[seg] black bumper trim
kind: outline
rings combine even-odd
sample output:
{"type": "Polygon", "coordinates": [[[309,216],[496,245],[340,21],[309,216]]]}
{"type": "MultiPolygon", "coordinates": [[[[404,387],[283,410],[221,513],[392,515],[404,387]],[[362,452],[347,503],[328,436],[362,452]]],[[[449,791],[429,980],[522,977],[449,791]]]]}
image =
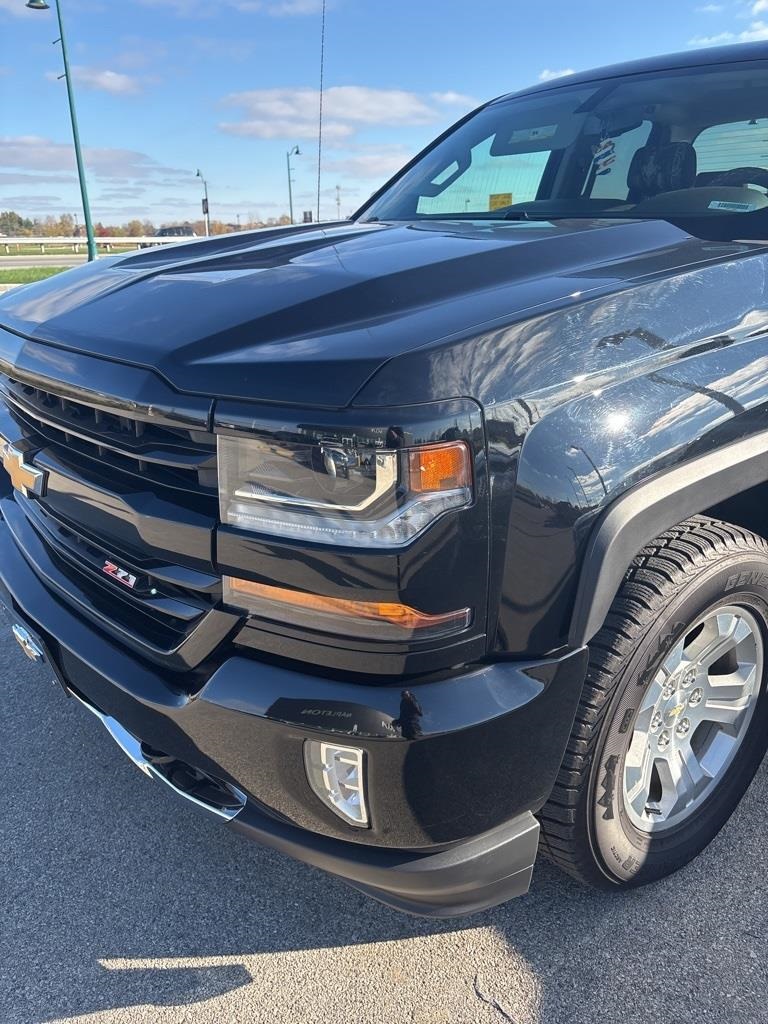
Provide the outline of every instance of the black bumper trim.
{"type": "Polygon", "coordinates": [[[539,823],[529,811],[489,832],[435,853],[420,853],[359,847],[302,831],[259,814],[247,806],[228,826],[256,841],[334,875],[387,905],[405,912],[436,918],[449,918],[475,913],[528,892],[538,846],[539,823]]]}
{"type": "Polygon", "coordinates": [[[532,814],[547,798],[562,755],[583,678],[584,652],[536,665],[488,665],[461,678],[412,685],[425,714],[408,736],[399,687],[353,687],[372,715],[380,719],[382,706],[390,710],[390,721],[365,731],[362,719],[357,734],[369,754],[375,774],[377,830],[353,837],[308,789],[301,754],[304,738],[318,734],[318,723],[305,717],[317,702],[329,710],[328,692],[349,699],[348,685],[311,677],[236,657],[225,662],[195,697],[173,687],[152,668],[119,648],[55,598],[30,567],[0,517],[0,596],[20,622],[39,636],[55,663],[92,705],[151,746],[244,791],[247,803],[228,826],[266,845],[334,875],[394,908],[427,916],[448,917],[473,913],[527,892],[536,854],[539,827],[532,814]],[[293,719],[274,699],[275,693],[290,694],[293,685],[299,712],[293,719]]]}

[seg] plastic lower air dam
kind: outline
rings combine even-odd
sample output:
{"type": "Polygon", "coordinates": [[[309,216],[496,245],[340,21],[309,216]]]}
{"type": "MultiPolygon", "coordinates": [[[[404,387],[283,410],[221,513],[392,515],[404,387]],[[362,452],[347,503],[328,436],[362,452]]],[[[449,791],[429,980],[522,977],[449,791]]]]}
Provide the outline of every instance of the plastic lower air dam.
{"type": "Polygon", "coordinates": [[[528,892],[538,846],[539,824],[529,811],[493,830],[435,853],[365,848],[300,830],[289,824],[275,821],[248,805],[228,826],[261,843],[332,874],[394,909],[432,918],[452,918],[478,912],[528,892]]]}

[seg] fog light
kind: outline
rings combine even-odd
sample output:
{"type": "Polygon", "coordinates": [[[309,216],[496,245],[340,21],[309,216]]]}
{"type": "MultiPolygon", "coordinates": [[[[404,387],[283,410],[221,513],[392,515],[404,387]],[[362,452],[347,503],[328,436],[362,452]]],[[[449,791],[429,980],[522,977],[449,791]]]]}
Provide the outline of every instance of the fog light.
{"type": "Polygon", "coordinates": [[[364,751],[358,748],[337,745],[321,741],[309,740],[304,743],[304,757],[307,776],[314,793],[339,816],[349,823],[361,827],[368,827],[369,821],[365,795],[365,773],[364,751]]]}

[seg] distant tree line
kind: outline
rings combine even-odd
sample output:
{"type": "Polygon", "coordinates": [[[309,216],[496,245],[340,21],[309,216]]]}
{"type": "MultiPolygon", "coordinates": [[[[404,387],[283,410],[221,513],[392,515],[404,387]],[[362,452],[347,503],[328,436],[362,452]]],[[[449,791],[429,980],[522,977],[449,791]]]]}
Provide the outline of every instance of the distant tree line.
{"type": "MultiPolygon", "coordinates": [[[[63,237],[85,236],[83,223],[78,225],[71,214],[63,214],[58,217],[32,218],[24,217],[13,211],[1,211],[0,216],[0,236],[19,237],[29,236],[52,237],[63,237]]],[[[190,221],[164,221],[158,224],[148,219],[133,219],[123,224],[105,224],[100,221],[94,223],[95,236],[151,236],[161,227],[181,223],[199,236],[206,234],[204,220],[190,221]]],[[[222,234],[234,231],[288,224],[290,219],[285,215],[278,218],[270,218],[266,220],[250,220],[239,225],[212,219],[210,227],[212,234],[222,234]]]]}

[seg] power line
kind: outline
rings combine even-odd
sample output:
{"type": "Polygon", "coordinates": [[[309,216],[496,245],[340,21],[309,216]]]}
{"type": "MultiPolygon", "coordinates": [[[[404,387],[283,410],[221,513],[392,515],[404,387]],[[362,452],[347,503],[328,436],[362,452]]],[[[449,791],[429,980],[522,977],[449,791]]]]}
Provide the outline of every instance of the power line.
{"type": "Polygon", "coordinates": [[[323,0],[322,7],[320,63],[319,117],[318,148],[317,189],[317,220],[320,221],[321,179],[322,141],[323,112],[324,70],[324,48],[326,16],[326,0],[323,0]]]}

